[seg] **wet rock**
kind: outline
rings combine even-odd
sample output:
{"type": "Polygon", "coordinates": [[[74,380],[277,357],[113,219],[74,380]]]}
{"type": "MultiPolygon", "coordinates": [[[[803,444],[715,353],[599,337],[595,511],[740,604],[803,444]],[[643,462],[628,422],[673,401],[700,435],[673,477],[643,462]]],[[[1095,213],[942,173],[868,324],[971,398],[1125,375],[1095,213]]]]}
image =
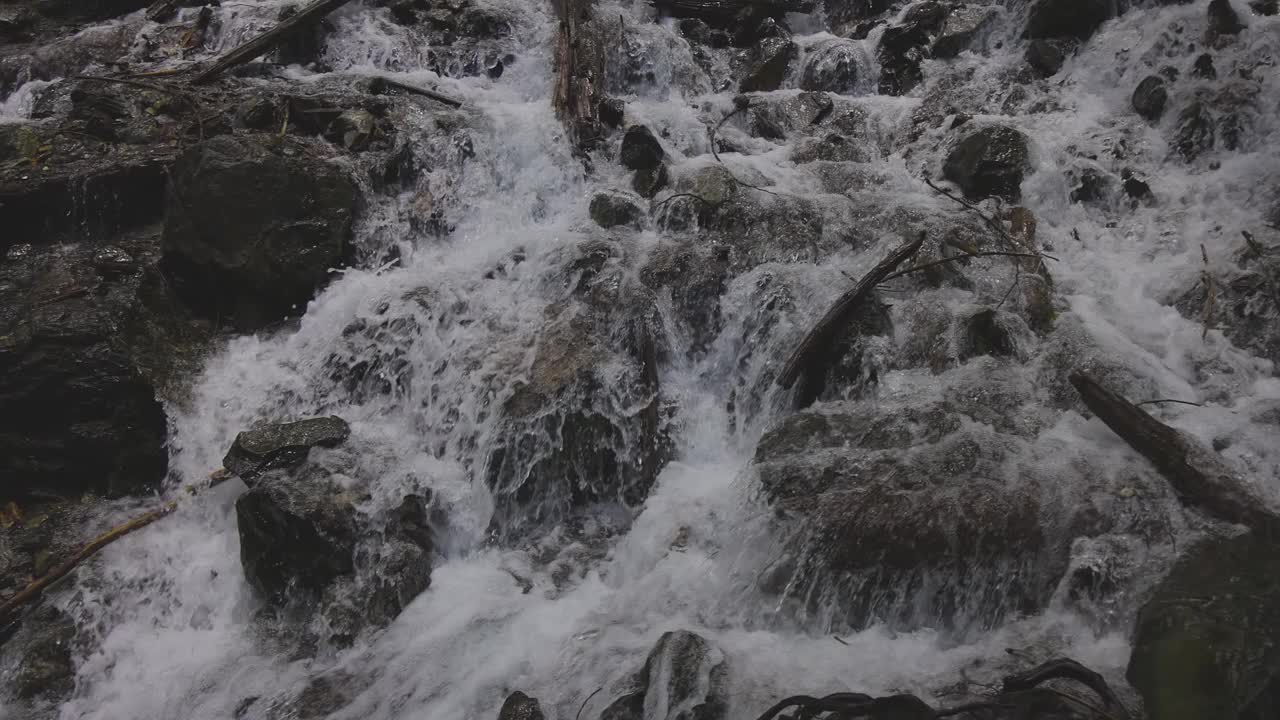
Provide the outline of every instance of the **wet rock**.
{"type": "Polygon", "coordinates": [[[41,0],[35,4],[36,11],[46,17],[66,21],[95,21],[108,19],[143,9],[151,3],[147,0],[41,0]]]}
{"type": "Polygon", "coordinates": [[[277,472],[259,482],[236,501],[236,511],[240,540],[241,561],[248,581],[265,599],[277,604],[285,604],[293,593],[319,595],[339,578],[353,573],[357,531],[353,499],[332,481],[317,472],[289,475],[277,472]]]}
{"type": "Polygon", "coordinates": [[[797,164],[809,163],[818,161],[837,162],[870,162],[872,156],[865,147],[851,139],[838,134],[831,134],[819,139],[807,139],[798,143],[792,152],[791,160],[797,164]]]}
{"type": "Polygon", "coordinates": [[[964,324],[964,339],[959,351],[959,359],[963,361],[979,355],[1006,356],[1014,356],[1017,352],[1017,346],[1012,331],[1002,323],[1002,319],[995,310],[987,309],[970,316],[964,324]]]}
{"type": "Polygon", "coordinates": [[[1168,97],[1165,80],[1157,75],[1151,75],[1142,80],[1135,89],[1131,99],[1133,107],[1138,114],[1149,121],[1156,122],[1162,117],[1167,103],[1168,97]]]}
{"type": "Polygon", "coordinates": [[[1148,183],[1135,175],[1131,171],[1127,170],[1122,173],[1123,189],[1127,196],[1133,201],[1145,204],[1153,202],[1155,198],[1148,183]]]}
{"type": "Polygon", "coordinates": [[[1080,173],[1077,186],[1072,189],[1069,197],[1072,203],[1090,203],[1102,201],[1110,194],[1110,183],[1108,178],[1098,171],[1091,168],[1087,168],[1080,173]]]}
{"type": "Polygon", "coordinates": [[[818,44],[811,48],[805,58],[800,85],[802,89],[810,91],[823,91],[846,94],[852,94],[857,90],[859,80],[866,65],[866,61],[858,44],[848,40],[832,39],[818,44]]]}
{"type": "Polygon", "coordinates": [[[611,703],[601,716],[602,720],[721,720],[727,717],[727,667],[723,653],[699,635],[685,630],[665,632],[649,653],[644,665],[634,680],[632,689],[611,703]]]}
{"type": "MultiPolygon", "coordinates": [[[[115,238],[116,250],[137,260],[139,268],[112,267],[105,273],[95,259],[101,251],[82,244],[19,247],[0,262],[0,405],[0,498],[14,499],[35,496],[73,497],[84,493],[119,495],[155,487],[164,477],[167,465],[165,412],[156,397],[159,386],[146,372],[153,367],[151,349],[138,343],[139,329],[154,322],[147,301],[151,281],[157,278],[158,237],[153,233],[115,238]]],[[[178,316],[171,297],[157,291],[157,307],[167,316],[178,316]]],[[[184,349],[175,341],[160,351],[168,358],[177,358],[184,349]]]]}
{"type": "Polygon", "coordinates": [[[883,33],[876,53],[881,65],[879,88],[881,94],[902,95],[916,87],[923,79],[921,64],[928,54],[928,47],[937,31],[948,16],[949,8],[941,3],[927,0],[911,7],[905,14],[901,23],[888,28],[883,33]]]}
{"type": "Polygon", "coordinates": [[[663,163],[651,168],[637,170],[632,181],[632,189],[643,198],[650,199],[667,186],[669,182],[669,172],[667,164],[663,163]]]}
{"type": "Polygon", "coordinates": [[[818,92],[803,92],[795,96],[783,97],[767,96],[751,102],[747,110],[749,131],[756,136],[772,140],[782,140],[797,132],[812,132],[815,127],[821,125],[834,114],[835,105],[830,95],[818,92]]]}
{"type": "Polygon", "coordinates": [[[778,514],[788,549],[797,560],[788,594],[812,609],[838,607],[830,626],[861,627],[876,618],[901,627],[940,626],[959,630],[990,627],[1009,614],[1043,607],[1065,566],[1065,550],[1047,541],[1040,520],[1040,504],[1034,495],[999,481],[1009,442],[990,432],[964,430],[955,415],[941,408],[914,408],[878,413],[863,405],[846,405],[847,410],[812,410],[791,415],[762,437],[754,457],[763,495],[778,514]]]}
{"type": "Polygon", "coordinates": [[[1057,39],[1035,39],[1029,43],[1025,58],[1030,66],[1042,77],[1050,77],[1058,73],[1074,46],[1072,41],[1057,39]]]}
{"type": "Polygon", "coordinates": [[[780,88],[792,62],[798,56],[798,46],[786,35],[774,35],[765,38],[756,46],[747,62],[745,75],[739,84],[739,92],[763,92],[776,90],[780,88]]]}
{"type": "Polygon", "coordinates": [[[624,225],[639,228],[644,214],[642,208],[630,198],[623,194],[605,192],[595,194],[590,204],[589,211],[592,219],[598,225],[604,228],[611,228],[624,225]]]}
{"type": "Polygon", "coordinates": [[[1263,16],[1274,16],[1280,13],[1280,1],[1276,0],[1252,0],[1249,4],[1250,8],[1257,14],[1263,16]]]}
{"type": "Polygon", "coordinates": [[[507,697],[498,715],[498,720],[545,720],[545,716],[537,700],[519,691],[515,691],[507,697]]]}
{"type": "Polygon", "coordinates": [[[1208,31],[1211,36],[1236,35],[1246,27],[1233,6],[1230,0],[1211,0],[1208,7],[1209,27],[1208,31]]]}
{"type": "Polygon", "coordinates": [[[978,200],[991,196],[997,196],[1016,203],[1020,198],[1022,178],[1029,165],[1028,139],[1020,131],[1004,126],[989,126],[967,136],[957,144],[947,157],[943,167],[944,176],[961,187],[968,198],[978,200]]]}
{"type": "Polygon", "coordinates": [[[1028,39],[1073,37],[1079,40],[1087,40],[1106,21],[1117,15],[1117,7],[1114,0],[1036,0],[1031,8],[1024,34],[1028,39]]]}
{"type": "MultiPolygon", "coordinates": [[[[276,61],[284,65],[310,65],[318,61],[323,51],[329,28],[327,21],[323,20],[319,22],[311,23],[290,32],[277,44],[275,51],[276,61]]],[[[288,5],[279,10],[277,21],[284,21],[300,12],[300,6],[288,5]]]]}
{"type": "Polygon", "coordinates": [[[1192,70],[1192,75],[1199,78],[1206,79],[1217,79],[1217,72],[1212,57],[1209,53],[1204,53],[1197,57],[1192,70]]]}
{"type": "Polygon", "coordinates": [[[1280,660],[1274,650],[1280,643],[1280,549],[1272,542],[1248,533],[1232,538],[1207,540],[1187,551],[1140,611],[1127,678],[1142,696],[1148,716],[1154,720],[1178,720],[1194,718],[1261,718],[1274,716],[1280,694],[1280,660]]]}
{"type": "Polygon", "coordinates": [[[11,684],[6,690],[19,700],[39,699],[58,701],[70,693],[74,686],[75,670],[72,655],[72,644],[76,637],[76,626],[70,617],[55,607],[44,605],[22,619],[20,626],[12,638],[0,643],[0,669],[11,684]]]}
{"type": "Polygon", "coordinates": [[[366,149],[378,132],[376,117],[369,111],[361,109],[343,111],[335,118],[325,132],[325,136],[333,142],[340,144],[348,150],[357,151],[366,149]]]}
{"type": "Polygon", "coordinates": [[[605,98],[598,103],[598,115],[600,120],[606,127],[613,128],[617,128],[622,127],[625,119],[625,112],[626,104],[623,100],[615,98],[605,98]]]}
{"type": "Polygon", "coordinates": [[[315,447],[332,448],[344,443],[350,435],[350,426],[336,415],[287,423],[271,424],[238,433],[223,461],[224,468],[251,484],[259,475],[270,470],[295,467],[306,460],[311,449],[315,447]]]}
{"type": "Polygon", "coordinates": [[[954,7],[949,13],[946,20],[932,46],[932,56],[940,58],[954,58],[969,49],[982,50],[982,41],[999,13],[993,7],[973,6],[954,7]]]}
{"type": "Polygon", "coordinates": [[[655,300],[646,289],[625,281],[616,258],[617,248],[605,242],[585,243],[566,265],[566,281],[574,284],[574,296],[556,308],[541,332],[535,357],[522,382],[503,405],[500,427],[488,451],[484,475],[495,499],[490,531],[505,542],[523,541],[596,505],[630,511],[643,502],[669,452],[661,409],[661,392],[657,369],[662,347],[661,325],[655,300]]]}
{"type": "Polygon", "coordinates": [[[164,231],[164,267],[178,294],[207,317],[226,318],[239,330],[251,330],[300,311],[345,257],[358,197],[357,188],[345,171],[327,161],[316,146],[289,138],[279,141],[267,136],[220,136],[198,144],[185,151],[173,170],[164,231]]]}
{"type": "Polygon", "coordinates": [[[0,9],[0,41],[8,43],[23,43],[31,41],[34,37],[33,30],[40,19],[30,7],[5,7],[0,9]]]}
{"type": "Polygon", "coordinates": [[[299,720],[310,720],[327,717],[349,704],[353,698],[353,677],[341,671],[337,671],[312,678],[294,699],[286,704],[287,710],[279,716],[295,717],[299,720]]]}
{"type": "Polygon", "coordinates": [[[651,170],[659,166],[665,158],[666,154],[659,140],[649,128],[643,125],[633,125],[627,131],[623,139],[621,148],[620,161],[623,166],[632,170],[651,170]]]}
{"type": "Polygon", "coordinates": [[[888,11],[894,4],[894,0],[823,0],[823,7],[829,21],[834,28],[859,22],[888,11]]]}
{"type": "Polygon", "coordinates": [[[1198,158],[1204,151],[1213,149],[1215,141],[1214,117],[1202,103],[1197,101],[1186,107],[1179,115],[1173,140],[1173,145],[1186,162],[1191,162],[1198,158]]]}

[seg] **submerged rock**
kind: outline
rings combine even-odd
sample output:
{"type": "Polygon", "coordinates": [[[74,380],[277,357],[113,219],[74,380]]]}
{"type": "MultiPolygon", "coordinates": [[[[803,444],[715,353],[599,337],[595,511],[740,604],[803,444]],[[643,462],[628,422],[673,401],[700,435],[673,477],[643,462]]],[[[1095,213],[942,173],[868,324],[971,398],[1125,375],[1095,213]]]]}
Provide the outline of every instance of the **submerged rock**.
{"type": "Polygon", "coordinates": [[[623,166],[632,170],[651,170],[658,167],[667,156],[659,140],[649,128],[643,125],[632,125],[627,131],[622,141],[620,161],[623,166]]]}
{"type": "Polygon", "coordinates": [[[350,433],[350,426],[336,415],[288,423],[272,424],[239,433],[223,460],[224,467],[247,482],[252,482],[262,473],[270,470],[297,466],[306,460],[312,447],[334,447],[346,441],[350,433]]]}
{"type": "Polygon", "coordinates": [[[1058,73],[1074,45],[1071,41],[1056,39],[1035,39],[1029,43],[1025,56],[1028,63],[1041,77],[1050,77],[1058,73]]]}
{"type": "Polygon", "coordinates": [[[1126,677],[1142,696],[1147,714],[1153,720],[1189,720],[1203,718],[1273,718],[1280,704],[1280,614],[1280,546],[1250,533],[1232,538],[1205,540],[1182,557],[1140,612],[1126,677]]]}
{"type": "Polygon", "coordinates": [[[250,135],[216,137],[193,146],[182,155],[174,168],[165,220],[163,266],[180,296],[208,317],[229,319],[239,330],[252,330],[301,311],[346,255],[359,191],[346,172],[326,160],[321,149],[302,141],[250,135]]]}
{"type": "Polygon", "coordinates": [[[62,611],[50,605],[44,605],[20,620],[20,627],[11,638],[0,640],[0,674],[8,680],[8,687],[0,691],[0,698],[10,693],[17,700],[41,700],[58,702],[73,690],[75,677],[75,668],[72,655],[72,644],[76,637],[76,627],[71,618],[62,611]]]}
{"type": "Polygon", "coordinates": [[[722,652],[699,635],[685,630],[665,632],[649,653],[644,665],[633,681],[631,690],[616,698],[601,715],[601,720],[725,720],[728,706],[727,666],[722,652]]]}
{"type": "Polygon", "coordinates": [[[626,196],[618,193],[600,192],[593,197],[589,207],[590,216],[599,226],[607,229],[619,226],[628,226],[639,227],[645,212],[638,204],[626,196]]]}
{"type": "Polygon", "coordinates": [[[1198,101],[1190,104],[1179,115],[1173,140],[1173,145],[1186,162],[1195,161],[1204,151],[1213,149],[1215,142],[1215,125],[1213,116],[1205,105],[1198,101]]]}
{"type": "Polygon", "coordinates": [[[1132,104],[1136,112],[1149,121],[1158,121],[1164,113],[1168,98],[1165,79],[1157,75],[1151,75],[1142,80],[1136,88],[1132,96],[1132,104]]]}
{"type": "Polygon", "coordinates": [[[961,187],[967,197],[978,201],[992,195],[1015,203],[1021,198],[1021,184],[1029,163],[1028,139],[1020,131],[1004,126],[990,126],[968,135],[956,145],[947,158],[943,167],[944,176],[961,187]]]}
{"type": "Polygon", "coordinates": [[[504,702],[496,720],[545,720],[545,716],[538,701],[522,692],[516,691],[510,694],[504,702]]]}
{"type": "Polygon", "coordinates": [[[833,39],[819,44],[810,49],[806,56],[800,82],[800,88],[810,91],[822,91],[846,94],[853,94],[857,88],[866,63],[859,45],[852,41],[841,39],[833,39]]]}
{"type": "Polygon", "coordinates": [[[931,52],[934,57],[945,58],[953,58],[970,49],[981,49],[981,42],[999,13],[995,8],[980,6],[953,7],[932,46],[931,52]]]}

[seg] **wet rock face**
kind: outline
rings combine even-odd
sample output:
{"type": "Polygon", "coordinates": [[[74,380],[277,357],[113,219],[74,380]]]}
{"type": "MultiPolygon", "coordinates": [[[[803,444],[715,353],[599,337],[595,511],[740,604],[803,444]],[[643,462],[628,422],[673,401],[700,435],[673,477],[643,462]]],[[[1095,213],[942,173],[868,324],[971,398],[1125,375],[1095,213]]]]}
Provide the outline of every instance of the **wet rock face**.
{"type": "Polygon", "coordinates": [[[44,605],[23,619],[13,636],[0,643],[0,674],[8,679],[7,687],[0,691],[0,696],[9,695],[18,700],[58,700],[70,693],[74,686],[75,670],[72,655],[72,644],[76,637],[76,627],[71,618],[55,607],[44,605]]]}
{"type": "Polygon", "coordinates": [[[1186,162],[1192,162],[1207,150],[1213,149],[1215,142],[1215,123],[1213,115],[1203,103],[1197,101],[1187,106],[1179,115],[1173,140],[1173,146],[1186,162]]]}
{"type": "Polygon", "coordinates": [[[977,201],[993,195],[1012,202],[1017,202],[1021,196],[1021,184],[1029,163],[1028,139],[1019,131],[1003,126],[991,126],[970,134],[958,143],[948,156],[943,167],[944,176],[961,187],[967,197],[977,201]]]}
{"type": "Polygon", "coordinates": [[[632,510],[642,503],[670,452],[661,407],[658,364],[664,350],[658,309],[650,292],[624,279],[619,249],[607,243],[586,243],[566,266],[567,277],[576,278],[575,296],[557,307],[542,330],[526,382],[518,386],[502,406],[501,428],[489,449],[484,474],[494,494],[495,509],[490,531],[504,541],[520,542],[595,505],[632,510]]]}
{"type": "Polygon", "coordinates": [[[601,720],[723,720],[727,715],[727,666],[722,652],[701,636],[685,630],[664,633],[649,654],[643,667],[634,680],[632,689],[614,700],[601,715],[601,720]]]}
{"type": "Polygon", "coordinates": [[[1147,120],[1154,122],[1159,120],[1163,115],[1168,98],[1165,79],[1157,75],[1151,75],[1141,81],[1135,90],[1132,97],[1132,104],[1136,112],[1147,120]]]}
{"type": "Polygon", "coordinates": [[[239,433],[223,461],[224,467],[247,482],[253,482],[261,473],[274,469],[298,466],[305,460],[312,447],[334,447],[346,441],[350,433],[350,426],[336,415],[288,423],[268,425],[239,433]]]}
{"type": "Polygon", "coordinates": [[[602,192],[597,194],[590,203],[589,212],[596,224],[606,229],[621,226],[639,227],[644,216],[644,212],[636,202],[622,194],[602,192]]]}
{"type": "Polygon", "coordinates": [[[1148,716],[1154,720],[1189,720],[1193,718],[1273,718],[1280,698],[1280,663],[1274,649],[1280,642],[1280,548],[1265,539],[1247,534],[1227,539],[1208,539],[1186,553],[1140,611],[1127,678],[1143,697],[1148,716]]]}
{"type": "Polygon", "coordinates": [[[659,166],[665,158],[666,154],[660,142],[650,129],[643,125],[633,125],[627,130],[622,143],[620,161],[623,166],[632,170],[651,170],[659,166]]]}
{"type": "Polygon", "coordinates": [[[1034,71],[1042,77],[1051,77],[1059,71],[1064,63],[1073,45],[1071,41],[1056,39],[1035,39],[1029,43],[1025,58],[1034,71]]]}
{"type": "Polygon", "coordinates": [[[799,51],[797,46],[785,31],[779,31],[766,35],[751,52],[746,64],[745,75],[739,84],[739,92],[751,92],[770,91],[779,89],[799,51]]]}
{"type": "Polygon", "coordinates": [[[164,267],[179,295],[206,316],[226,318],[240,330],[253,330],[300,311],[327,279],[329,270],[343,262],[358,199],[357,188],[345,171],[327,161],[324,152],[314,145],[287,138],[280,144],[268,136],[220,136],[191,147],[176,163],[165,216],[164,267]]]}
{"type": "Polygon", "coordinates": [[[820,91],[844,94],[853,94],[858,87],[858,82],[865,66],[860,47],[854,42],[841,39],[833,39],[822,43],[812,48],[806,56],[800,82],[801,88],[808,91],[820,91]]]}
{"type": "Polygon", "coordinates": [[[877,414],[864,407],[848,412],[806,411],[790,416],[763,437],[754,458],[764,496],[777,511],[787,537],[788,597],[805,599],[815,613],[821,607],[841,609],[825,621],[830,625],[860,627],[875,617],[903,627],[940,626],[962,631],[991,627],[1009,614],[1042,608],[1065,565],[1065,550],[1048,541],[1041,527],[1039,501],[1027,489],[1008,487],[998,479],[1008,443],[996,435],[963,430],[956,410],[938,405],[877,414]]]}
{"type": "Polygon", "coordinates": [[[904,15],[902,23],[888,28],[883,33],[877,51],[877,56],[881,65],[879,88],[880,94],[903,95],[915,88],[923,79],[921,64],[929,53],[928,48],[934,37],[947,19],[950,8],[942,3],[927,0],[911,7],[904,15]]]}
{"type": "Polygon", "coordinates": [[[1209,33],[1217,36],[1238,34],[1245,26],[1230,0],[1211,0],[1208,7],[1209,33]]]}
{"type": "Polygon", "coordinates": [[[538,701],[522,692],[516,690],[505,700],[498,716],[498,720],[545,720],[545,716],[538,701]]]}
{"type": "Polygon", "coordinates": [[[0,405],[0,498],[17,499],[34,496],[74,496],[84,493],[119,495],[154,487],[165,477],[167,421],[153,382],[146,377],[147,353],[131,343],[134,328],[146,321],[147,266],[154,267],[158,254],[155,233],[131,239],[94,263],[101,251],[79,245],[46,247],[16,246],[0,262],[0,405]]]}
{"type": "Polygon", "coordinates": [[[1081,40],[1087,40],[1104,22],[1118,15],[1116,0],[1036,0],[1031,9],[1024,35],[1029,39],[1071,37],[1081,40]]]}

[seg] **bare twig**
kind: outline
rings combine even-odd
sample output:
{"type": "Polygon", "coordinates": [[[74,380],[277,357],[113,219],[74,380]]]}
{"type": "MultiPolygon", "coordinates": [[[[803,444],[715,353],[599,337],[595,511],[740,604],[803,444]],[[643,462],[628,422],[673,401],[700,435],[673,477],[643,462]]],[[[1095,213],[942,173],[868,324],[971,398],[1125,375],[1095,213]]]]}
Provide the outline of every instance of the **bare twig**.
{"type": "Polygon", "coordinates": [[[931,189],[968,209],[977,215],[995,232],[1011,246],[1016,247],[1021,246],[1002,226],[999,222],[985,213],[975,204],[963,198],[956,196],[935,184],[925,176],[924,181],[931,189]]]}
{"type": "Polygon", "coordinates": [[[1170,403],[1174,403],[1200,407],[1204,407],[1204,405],[1196,402],[1173,399],[1154,399],[1135,403],[1135,406],[1142,406],[1151,404],[1170,403]]]}
{"type": "Polygon", "coordinates": [[[603,685],[589,695],[584,700],[579,709],[575,717],[575,720],[580,720],[582,714],[586,706],[592,698],[603,690],[603,685]]]}
{"type": "Polygon", "coordinates": [[[1216,308],[1217,288],[1209,268],[1209,261],[1205,246],[1201,243],[1202,258],[1204,266],[1202,273],[1202,279],[1205,286],[1204,305],[1201,318],[1203,327],[1202,340],[1206,339],[1212,324],[1213,314],[1216,308]]]}
{"type": "Polygon", "coordinates": [[[696,194],[684,192],[672,194],[653,206],[653,212],[658,212],[668,204],[677,199],[682,198],[692,198],[712,209],[718,208],[723,203],[713,203],[696,194]]]}
{"type": "Polygon", "coordinates": [[[462,102],[432,90],[416,86],[385,78],[379,78],[388,86],[396,88],[412,94],[423,96],[454,108],[461,108],[462,102]]]}

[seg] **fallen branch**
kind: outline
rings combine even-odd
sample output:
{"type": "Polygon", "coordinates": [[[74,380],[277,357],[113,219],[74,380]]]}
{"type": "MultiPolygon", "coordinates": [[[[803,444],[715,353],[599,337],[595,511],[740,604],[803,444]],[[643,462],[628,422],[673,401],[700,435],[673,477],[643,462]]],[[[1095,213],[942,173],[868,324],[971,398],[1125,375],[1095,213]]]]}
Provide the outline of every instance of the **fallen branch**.
{"type": "Polygon", "coordinates": [[[1204,305],[1201,319],[1203,327],[1202,340],[1206,339],[1212,324],[1213,315],[1216,307],[1216,300],[1217,294],[1215,282],[1209,268],[1209,261],[1205,246],[1201,244],[1202,257],[1204,268],[1202,272],[1202,280],[1205,286],[1205,292],[1204,305]]]}
{"type": "Polygon", "coordinates": [[[153,22],[160,22],[165,20],[172,16],[176,11],[180,0],[156,0],[147,9],[145,15],[146,19],[153,22]]]}
{"type": "Polygon", "coordinates": [[[257,58],[272,49],[292,32],[313,23],[317,22],[326,15],[350,1],[351,0],[315,0],[295,14],[280,22],[273,28],[244,43],[220,57],[208,68],[201,72],[192,79],[193,84],[202,84],[212,80],[228,70],[257,58]]]}
{"type": "MultiPolygon", "coordinates": [[[[157,508],[117,526],[93,539],[73,555],[41,577],[35,580],[0,605],[0,622],[4,622],[22,606],[38,600],[45,589],[68,574],[86,560],[111,543],[172,513],[177,507],[178,502],[176,498],[166,502],[157,508]]],[[[210,482],[205,489],[217,486],[233,475],[220,470],[210,475],[210,482]]]]}
{"type": "Polygon", "coordinates": [[[1172,403],[1181,404],[1198,407],[1204,407],[1204,405],[1196,402],[1173,399],[1154,399],[1135,403],[1135,406],[1141,407],[1142,406],[1151,404],[1172,403]]]}
{"type": "Polygon", "coordinates": [[[408,93],[423,96],[454,108],[460,108],[463,103],[457,100],[432,90],[384,78],[377,78],[387,86],[399,89],[408,93]]]}
{"type": "Polygon", "coordinates": [[[788,360],[777,380],[782,387],[789,389],[799,381],[803,381],[796,397],[796,409],[808,407],[821,391],[821,379],[829,366],[831,346],[836,342],[854,314],[880,283],[905,261],[919,251],[925,240],[925,235],[922,231],[915,240],[902,245],[869,271],[854,288],[843,294],[803,339],[788,360]]]}
{"type": "Polygon", "coordinates": [[[1266,507],[1262,500],[1240,483],[1230,468],[1213,453],[1188,436],[1159,421],[1120,395],[1104,387],[1087,374],[1076,370],[1068,378],[1090,410],[1137,452],[1147,458],[1169,482],[1180,502],[1226,522],[1241,524],[1269,537],[1280,537],[1280,517],[1266,507]]]}
{"type": "Polygon", "coordinates": [[[957,196],[936,185],[925,176],[924,181],[926,185],[938,193],[950,199],[976,214],[994,231],[1012,247],[1018,247],[1022,245],[1012,238],[1010,234],[1005,230],[1001,224],[981,210],[977,205],[963,198],[957,196]]]}
{"type": "Polygon", "coordinates": [[[902,270],[893,273],[885,277],[882,282],[886,282],[923,270],[959,260],[970,258],[993,257],[1014,257],[1040,259],[1044,258],[1053,259],[1039,254],[1030,253],[995,251],[982,251],[980,252],[968,252],[964,255],[952,256],[924,263],[902,270]]]}

